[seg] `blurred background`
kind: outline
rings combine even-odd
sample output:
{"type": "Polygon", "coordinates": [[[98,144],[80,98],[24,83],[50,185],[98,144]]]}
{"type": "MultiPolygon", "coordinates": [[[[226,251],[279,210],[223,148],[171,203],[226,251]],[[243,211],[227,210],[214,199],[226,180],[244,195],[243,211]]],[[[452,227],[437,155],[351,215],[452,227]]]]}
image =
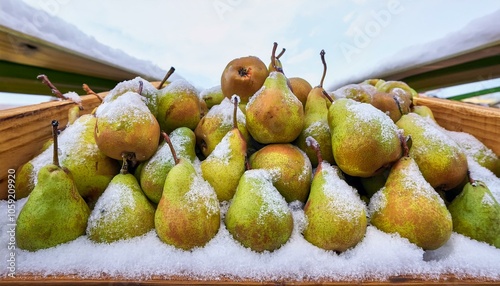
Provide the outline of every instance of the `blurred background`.
{"type": "Polygon", "coordinates": [[[150,80],[161,80],[171,66],[177,68],[173,78],[185,78],[200,90],[219,85],[221,73],[228,62],[237,57],[255,55],[269,64],[273,42],[279,43],[278,51],[286,47],[286,53],[280,58],[287,76],[304,78],[313,86],[319,84],[322,72],[319,51],[325,50],[328,70],[324,85],[329,92],[347,84],[360,82],[369,78],[381,78],[387,80],[403,80],[419,92],[432,96],[498,107],[500,98],[500,0],[467,1],[461,0],[421,1],[399,0],[334,0],[330,1],[282,0],[271,1],[213,0],[166,1],[152,0],[137,1],[129,0],[0,0],[0,110],[52,100],[50,90],[35,78],[40,74],[46,74],[62,92],[74,91],[83,95],[82,82],[98,92],[112,89],[118,82],[140,76],[150,80]]]}

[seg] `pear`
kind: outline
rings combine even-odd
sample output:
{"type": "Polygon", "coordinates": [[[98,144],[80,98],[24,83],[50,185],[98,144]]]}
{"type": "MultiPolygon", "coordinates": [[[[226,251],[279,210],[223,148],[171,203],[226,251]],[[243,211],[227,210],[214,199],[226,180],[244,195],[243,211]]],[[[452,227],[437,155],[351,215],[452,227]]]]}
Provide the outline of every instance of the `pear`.
{"type": "Polygon", "coordinates": [[[402,154],[400,138],[400,134],[397,127],[391,119],[384,113],[370,104],[358,102],[347,98],[341,98],[334,101],[330,107],[328,113],[329,126],[332,135],[331,138],[332,149],[335,161],[339,168],[348,175],[360,177],[370,177],[382,171],[400,158],[402,154]]]}
{"type": "Polygon", "coordinates": [[[323,49],[320,53],[324,68],[322,77],[319,85],[312,89],[307,97],[307,101],[305,105],[305,110],[304,127],[296,141],[296,146],[305,152],[310,160],[313,167],[317,167],[318,163],[316,153],[314,149],[306,143],[306,138],[310,136],[314,138],[318,142],[321,149],[322,159],[333,164],[334,160],[331,143],[331,135],[328,123],[328,110],[331,104],[332,99],[324,89],[323,84],[326,73],[326,63],[324,57],[325,53],[323,49]]]}
{"type": "Polygon", "coordinates": [[[339,88],[331,93],[331,97],[335,100],[343,98],[346,98],[354,100],[358,102],[368,103],[372,103],[372,98],[378,91],[374,86],[366,84],[360,83],[362,84],[351,84],[343,86],[339,88]]]}
{"type": "Polygon", "coordinates": [[[99,149],[106,155],[117,160],[121,160],[123,153],[133,154],[136,161],[144,161],[151,157],[156,151],[159,143],[160,129],[158,122],[142,100],[140,94],[133,92],[126,92],[111,102],[101,104],[96,111],[97,123],[96,121],[94,136],[99,149]]]}
{"type": "Polygon", "coordinates": [[[369,207],[370,219],[371,224],[383,231],[389,233],[397,233],[402,237],[407,238],[409,241],[426,250],[433,250],[439,248],[447,242],[451,235],[453,229],[452,222],[452,218],[443,200],[439,195],[425,179],[420,171],[418,166],[414,159],[406,154],[393,165],[391,169],[384,187],[374,194],[370,200],[369,207]]]}
{"type": "MultiPolygon", "coordinates": [[[[289,87],[287,79],[283,73],[278,71],[274,71],[269,74],[263,85],[250,99],[246,107],[247,128],[251,136],[258,142],[263,144],[276,143],[289,143],[295,140],[299,135],[304,125],[304,112],[302,104],[292,92],[289,87]]],[[[273,58],[275,52],[276,42],[273,51],[273,58]]]]}
{"type": "Polygon", "coordinates": [[[103,102],[107,103],[111,102],[120,96],[128,92],[133,92],[137,93],[141,95],[141,99],[146,105],[152,114],[156,117],[158,110],[158,101],[157,94],[158,90],[148,81],[138,76],[135,79],[123,81],[119,83],[104,97],[103,102]]]}
{"type": "Polygon", "coordinates": [[[230,204],[225,217],[225,224],[227,229],[234,239],[239,242],[245,247],[257,252],[269,251],[273,251],[279,248],[288,241],[292,233],[293,227],[293,219],[292,214],[286,202],[273,185],[271,175],[267,170],[261,169],[254,169],[252,170],[247,170],[240,179],[236,192],[230,204]]]}
{"type": "Polygon", "coordinates": [[[265,80],[268,76],[269,72],[266,66],[262,60],[254,56],[247,56],[245,57],[237,58],[230,61],[225,67],[221,76],[221,88],[225,97],[229,99],[235,94],[239,96],[242,103],[247,103],[252,95],[261,88],[265,80]]]}
{"type": "Polygon", "coordinates": [[[90,240],[102,243],[110,243],[116,241],[143,235],[154,228],[154,221],[155,209],[151,203],[143,193],[136,178],[128,172],[128,166],[126,158],[124,156],[122,168],[119,174],[114,177],[98,200],[93,210],[90,215],[87,226],[86,232],[90,240]]]}
{"type": "Polygon", "coordinates": [[[396,123],[399,128],[403,129],[405,137],[409,135],[413,138],[413,144],[409,154],[417,163],[425,179],[430,183],[433,188],[446,191],[455,187],[461,183],[467,175],[468,165],[466,156],[459,146],[430,119],[418,115],[413,113],[409,113],[402,116],[400,120],[396,123]]]}
{"type": "Polygon", "coordinates": [[[247,145],[245,140],[238,128],[237,120],[237,116],[239,97],[233,96],[234,105],[233,124],[233,129],[227,133],[213,151],[201,164],[202,177],[211,184],[217,194],[219,201],[229,201],[233,197],[241,177],[245,171],[246,163],[246,157],[247,145]]]}
{"type": "MultiPolygon", "coordinates": [[[[61,166],[67,168],[71,173],[74,181],[80,194],[87,202],[91,208],[101,194],[115,175],[119,173],[120,166],[117,161],[107,156],[99,150],[94,137],[94,130],[96,122],[96,118],[89,114],[81,116],[72,124],[65,129],[58,138],[59,152],[59,159],[61,166]]],[[[37,181],[37,176],[40,168],[50,162],[51,152],[51,148],[44,151],[24,165],[19,171],[18,188],[16,190],[19,194],[20,198],[28,195],[34,187],[37,181]]],[[[52,139],[49,146],[52,147],[52,139]]]]}
{"type": "Polygon", "coordinates": [[[155,228],[160,240],[175,247],[185,250],[189,250],[195,247],[202,247],[212,239],[218,232],[220,225],[220,208],[216,193],[209,183],[204,180],[201,175],[197,173],[192,163],[188,160],[184,158],[178,158],[167,134],[163,133],[171,149],[176,165],[171,169],[166,178],[163,193],[155,213],[155,228]]]}
{"type": "MultiPolygon", "coordinates": [[[[221,103],[212,107],[206,115],[206,116],[202,118],[194,131],[196,136],[197,145],[205,157],[208,157],[210,154],[221,141],[224,136],[231,130],[233,129],[233,123],[234,119],[233,114],[234,113],[233,106],[230,99],[224,98],[221,103]]],[[[246,118],[241,109],[238,109],[236,118],[239,130],[246,142],[249,142],[250,136],[246,127],[246,118]]]]}
{"type": "Polygon", "coordinates": [[[375,86],[380,92],[391,94],[390,95],[397,101],[402,114],[406,114],[410,112],[411,108],[413,105],[413,98],[418,96],[418,93],[406,83],[402,81],[388,81],[378,80],[375,86]]]}
{"type": "MultiPolygon", "coordinates": [[[[146,195],[153,203],[158,204],[162,195],[166,177],[171,169],[175,164],[169,145],[164,140],[160,145],[156,153],[149,159],[143,162],[140,166],[140,170],[136,171],[138,173],[140,185],[143,191],[146,195]]],[[[171,132],[169,136],[178,157],[182,157],[194,163],[196,159],[195,147],[196,141],[195,135],[193,131],[186,127],[180,127],[171,132]]]]}
{"type": "Polygon", "coordinates": [[[20,212],[16,224],[16,241],[19,248],[32,251],[53,247],[57,245],[71,241],[84,234],[90,212],[90,209],[78,192],[75,184],[69,171],[59,165],[57,137],[57,129],[58,123],[55,119],[52,123],[54,143],[53,146],[53,163],[47,165],[40,169],[38,176],[38,180],[26,203],[20,212]]]}
{"type": "Polygon", "coordinates": [[[434,121],[436,121],[433,114],[432,110],[428,107],[423,105],[414,105],[413,107],[412,105],[411,112],[412,112],[424,117],[429,117],[434,121]]]}
{"type": "Polygon", "coordinates": [[[361,200],[356,190],[339,177],[337,170],[328,163],[322,160],[320,147],[317,141],[312,137],[308,137],[307,142],[317,153],[319,163],[312,180],[311,191],[304,208],[304,212],[307,219],[307,225],[303,231],[303,235],[305,239],[314,245],[327,250],[342,252],[358,244],[365,235],[367,226],[367,217],[366,205],[361,200]]]}
{"type": "Polygon", "coordinates": [[[289,80],[290,86],[293,93],[301,102],[303,106],[304,107],[305,107],[309,93],[311,92],[312,88],[311,84],[306,80],[300,77],[290,77],[289,80]]]}
{"type": "Polygon", "coordinates": [[[200,93],[200,97],[205,103],[209,111],[213,106],[220,104],[225,97],[223,93],[220,85],[218,85],[201,91],[200,93]]]}
{"type": "Polygon", "coordinates": [[[497,199],[493,195],[486,184],[481,181],[471,179],[464,187],[462,191],[451,203],[448,207],[452,217],[453,223],[453,230],[456,232],[477,240],[485,242],[494,246],[500,249],[500,205],[497,199]]]}
{"type": "Polygon", "coordinates": [[[71,171],[75,183],[80,194],[87,202],[91,208],[106,188],[112,179],[119,171],[119,165],[117,161],[107,156],[99,149],[94,136],[94,129],[97,119],[93,116],[89,114],[80,117],[70,126],[63,132],[65,141],[71,143],[66,145],[62,152],[61,165],[71,171]]]}
{"type": "Polygon", "coordinates": [[[382,111],[386,114],[395,122],[396,122],[400,119],[402,115],[408,113],[409,109],[407,108],[403,110],[403,104],[400,100],[399,97],[391,93],[382,92],[378,92],[372,95],[372,99],[370,103],[371,104],[378,109],[382,111]]]}
{"type": "Polygon", "coordinates": [[[185,127],[194,130],[198,124],[201,118],[201,107],[197,89],[187,81],[183,79],[179,79],[174,81],[165,87],[158,91],[158,113],[157,118],[162,130],[168,133],[179,127],[185,127]]]}
{"type": "Polygon", "coordinates": [[[310,160],[304,152],[294,145],[287,143],[276,143],[267,145],[251,155],[249,159],[249,164],[252,169],[265,169],[269,171],[273,179],[273,183],[276,188],[285,199],[289,203],[297,200],[305,203],[309,194],[312,177],[312,166],[310,160]]]}

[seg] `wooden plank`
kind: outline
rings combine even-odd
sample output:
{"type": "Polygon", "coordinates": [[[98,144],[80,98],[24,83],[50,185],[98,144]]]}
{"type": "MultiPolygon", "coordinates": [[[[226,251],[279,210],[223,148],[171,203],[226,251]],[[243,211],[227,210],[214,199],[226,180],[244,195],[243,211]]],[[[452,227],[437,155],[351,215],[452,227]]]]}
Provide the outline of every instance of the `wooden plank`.
{"type": "Polygon", "coordinates": [[[486,107],[460,102],[450,100],[424,97],[419,97],[414,99],[415,105],[425,105],[431,109],[438,124],[448,130],[470,133],[500,156],[500,109],[486,107]]]}
{"type": "MultiPolygon", "coordinates": [[[[71,101],[68,100],[64,101],[54,101],[0,111],[0,199],[7,199],[7,182],[6,180],[9,169],[16,169],[39,153],[42,146],[47,140],[51,138],[51,131],[50,124],[53,119],[58,120],[61,126],[67,125],[67,114],[69,109],[76,104],[71,101]]],[[[94,108],[100,104],[99,99],[93,95],[86,95],[81,97],[84,109],[80,114],[86,114],[91,113],[94,108]]],[[[104,97],[108,92],[99,94],[104,97]]]]}
{"type": "Polygon", "coordinates": [[[500,281],[473,277],[466,277],[458,278],[452,274],[442,274],[439,278],[414,275],[408,275],[394,276],[390,277],[386,280],[366,280],[338,281],[326,279],[310,280],[303,280],[301,281],[288,279],[255,281],[243,279],[236,279],[225,277],[218,279],[212,279],[206,280],[189,277],[175,276],[169,277],[155,276],[145,279],[128,279],[108,277],[94,278],[83,278],[76,275],[47,276],[35,275],[27,275],[14,278],[8,278],[0,279],[0,285],[84,285],[88,286],[105,285],[200,285],[247,285],[251,286],[258,285],[302,285],[300,286],[313,285],[338,286],[343,285],[370,285],[374,286],[393,285],[499,285],[500,281]]]}

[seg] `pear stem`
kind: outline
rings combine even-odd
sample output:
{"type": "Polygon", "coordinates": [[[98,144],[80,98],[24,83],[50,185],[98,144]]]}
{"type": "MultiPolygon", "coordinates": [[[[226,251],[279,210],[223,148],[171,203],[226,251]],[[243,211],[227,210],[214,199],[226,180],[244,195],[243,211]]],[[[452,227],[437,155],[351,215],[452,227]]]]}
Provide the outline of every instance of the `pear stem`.
{"type": "MultiPolygon", "coordinates": [[[[63,100],[68,100],[53,84],[48,78],[45,74],[41,74],[37,76],[37,79],[41,80],[42,83],[48,86],[51,90],[52,94],[63,100]]],[[[70,100],[72,101],[79,106],[80,110],[82,110],[84,109],[81,103],[70,100]]]]}
{"type": "Polygon", "coordinates": [[[157,87],[157,89],[161,89],[163,85],[168,79],[175,71],[175,68],[173,67],[171,67],[164,77],[163,79],[157,87]]]}
{"type": "Polygon", "coordinates": [[[161,133],[169,147],[174,160],[176,166],[179,162],[179,158],[178,158],[172,143],[170,139],[170,138],[166,132],[162,131],[161,133]]]}
{"type": "Polygon", "coordinates": [[[309,136],[306,138],[306,142],[307,146],[311,147],[316,153],[318,160],[318,166],[320,166],[322,164],[323,160],[319,144],[316,139],[311,136],[309,136]]]}
{"type": "Polygon", "coordinates": [[[327,66],[325,58],[325,51],[323,50],[321,50],[320,55],[323,66],[323,72],[319,87],[323,87],[324,80],[326,76],[327,68],[327,66]]]}
{"type": "Polygon", "coordinates": [[[233,96],[232,98],[234,106],[233,115],[233,128],[238,128],[237,119],[237,114],[239,101],[239,97],[237,96],[233,96]]]}
{"type": "Polygon", "coordinates": [[[120,174],[128,174],[128,163],[127,159],[129,158],[129,154],[125,153],[122,153],[122,166],[120,172],[120,174]]]}
{"type": "Polygon", "coordinates": [[[331,103],[333,103],[333,99],[323,88],[322,93],[330,102],[331,103]]]}
{"type": "Polygon", "coordinates": [[[98,94],[91,89],[88,85],[84,83],[82,86],[83,90],[85,91],[87,95],[94,95],[99,99],[101,103],[103,102],[103,98],[98,94]]]}
{"type": "Polygon", "coordinates": [[[276,59],[278,59],[285,53],[286,49],[284,47],[281,52],[276,56],[276,59]]]}
{"type": "Polygon", "coordinates": [[[410,144],[412,139],[410,135],[409,134],[406,138],[404,135],[400,134],[399,135],[400,140],[403,150],[402,158],[403,157],[409,157],[409,148],[410,150],[409,142],[410,144]]]}
{"type": "Polygon", "coordinates": [[[53,164],[59,167],[60,167],[59,159],[58,154],[58,130],[59,122],[56,120],[52,120],[52,127],[53,145],[53,164]]]}
{"type": "Polygon", "coordinates": [[[278,45],[277,42],[274,42],[272,52],[271,58],[271,62],[275,70],[278,72],[284,73],[282,68],[281,67],[277,67],[276,54],[276,50],[278,45]]]}
{"type": "Polygon", "coordinates": [[[470,175],[470,171],[467,171],[467,175],[469,180],[469,183],[474,186],[475,186],[476,180],[473,179],[470,175]]]}
{"type": "Polygon", "coordinates": [[[143,82],[141,79],[139,82],[139,86],[138,91],[137,93],[141,95],[142,95],[143,89],[143,82]]]}

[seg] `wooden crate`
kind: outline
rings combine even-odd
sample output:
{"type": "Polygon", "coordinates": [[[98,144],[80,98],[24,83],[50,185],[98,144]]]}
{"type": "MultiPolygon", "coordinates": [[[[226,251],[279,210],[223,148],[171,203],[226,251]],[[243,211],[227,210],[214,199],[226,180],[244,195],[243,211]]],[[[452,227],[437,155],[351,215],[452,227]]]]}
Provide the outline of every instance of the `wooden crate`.
{"type": "MultiPolygon", "coordinates": [[[[35,105],[0,111],[0,199],[5,199],[7,195],[7,184],[6,180],[9,169],[15,169],[35,156],[39,151],[45,141],[51,137],[51,129],[47,127],[53,119],[59,120],[61,126],[65,126],[67,122],[67,112],[75,103],[68,101],[55,101],[35,105]]],[[[492,108],[487,108],[464,103],[432,98],[420,97],[415,100],[415,104],[428,106],[433,112],[435,117],[439,124],[449,130],[466,132],[475,136],[500,156],[500,110],[492,108]]],[[[135,281],[116,279],[82,279],[75,276],[42,277],[37,275],[13,278],[0,278],[0,285],[23,285],[27,284],[62,285],[116,285],[138,284],[147,285],[158,285],[162,284],[171,285],[181,284],[216,285],[317,285],[319,281],[232,281],[223,279],[214,281],[205,281],[191,280],[184,277],[170,277],[166,279],[162,277],[153,277],[146,281],[135,281]]],[[[331,281],[321,281],[321,285],[345,285],[349,284],[372,285],[392,285],[396,284],[413,285],[438,285],[455,284],[480,285],[495,284],[500,285],[499,281],[479,279],[472,277],[459,279],[451,275],[444,275],[439,279],[428,280],[424,277],[402,276],[392,277],[385,281],[347,281],[343,282],[331,281]]],[[[89,113],[101,102],[93,95],[86,95],[81,97],[84,108],[83,113],[89,113]]],[[[107,94],[101,92],[101,97],[107,94]]]]}

